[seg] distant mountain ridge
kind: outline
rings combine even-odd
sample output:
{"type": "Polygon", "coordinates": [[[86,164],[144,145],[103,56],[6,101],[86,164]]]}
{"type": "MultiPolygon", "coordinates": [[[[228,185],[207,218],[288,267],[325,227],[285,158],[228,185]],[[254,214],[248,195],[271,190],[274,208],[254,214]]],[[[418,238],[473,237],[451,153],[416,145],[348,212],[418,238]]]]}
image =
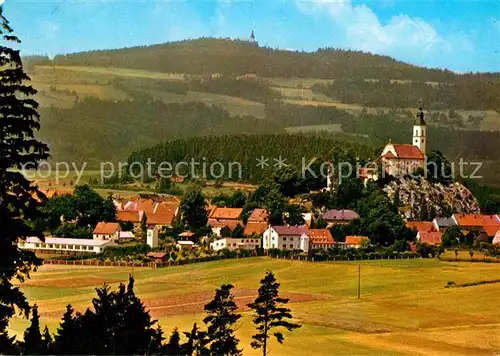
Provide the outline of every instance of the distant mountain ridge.
{"type": "MultiPolygon", "coordinates": [[[[432,69],[408,64],[389,57],[357,51],[328,48],[320,49],[314,52],[291,51],[261,47],[248,41],[210,38],[199,39],[144,46],[139,46],[119,49],[99,50],[56,56],[51,60],[47,57],[28,57],[28,62],[62,65],[75,65],[140,69],[162,72],[172,72],[194,74],[218,73],[232,76],[252,73],[264,77],[284,77],[333,79],[338,78],[362,78],[448,82],[464,76],[448,70],[432,69]]],[[[485,76],[498,79],[499,73],[482,73],[485,76]]]]}

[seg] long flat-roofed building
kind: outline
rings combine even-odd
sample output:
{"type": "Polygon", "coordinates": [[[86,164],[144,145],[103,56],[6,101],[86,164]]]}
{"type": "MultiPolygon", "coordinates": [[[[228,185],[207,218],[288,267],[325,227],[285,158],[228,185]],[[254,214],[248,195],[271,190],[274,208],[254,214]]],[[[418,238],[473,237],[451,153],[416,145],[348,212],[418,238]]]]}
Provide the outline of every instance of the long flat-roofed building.
{"type": "Polygon", "coordinates": [[[44,242],[37,237],[28,237],[24,240],[21,240],[17,243],[19,248],[36,252],[70,255],[96,253],[96,254],[101,252],[108,247],[114,247],[119,246],[112,240],[102,240],[92,239],[70,238],[46,237],[44,242]]]}

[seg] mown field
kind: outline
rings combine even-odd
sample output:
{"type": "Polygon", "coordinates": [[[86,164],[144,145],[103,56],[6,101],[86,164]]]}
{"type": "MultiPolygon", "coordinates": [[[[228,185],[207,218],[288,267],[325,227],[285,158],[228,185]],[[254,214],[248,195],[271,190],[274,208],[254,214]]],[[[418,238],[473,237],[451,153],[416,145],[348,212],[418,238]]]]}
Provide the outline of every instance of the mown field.
{"type": "MultiPolygon", "coordinates": [[[[356,297],[358,268],[357,263],[312,263],[262,258],[252,258],[196,264],[154,270],[142,269],[44,266],[21,286],[31,302],[39,306],[42,326],[47,324],[54,332],[67,303],[71,303],[80,312],[89,305],[95,288],[106,282],[116,285],[126,280],[130,272],[136,279],[136,290],[154,317],[158,318],[163,330],[168,332],[176,326],[187,331],[194,322],[201,322],[204,315],[202,306],[211,299],[214,289],[224,283],[234,283],[236,299],[244,314],[237,331],[246,355],[257,354],[249,347],[252,331],[251,318],[245,305],[254,298],[260,279],[268,269],[273,271],[281,284],[282,294],[292,300],[290,306],[296,318],[304,327],[292,333],[287,333],[285,345],[271,344],[271,355],[492,355],[500,351],[500,310],[497,305],[500,283],[460,288],[443,288],[450,281],[461,283],[497,279],[500,271],[499,264],[441,262],[434,260],[374,261],[361,263],[361,300],[356,297]]],[[[29,323],[17,316],[11,324],[10,332],[19,335],[29,323]]]]}

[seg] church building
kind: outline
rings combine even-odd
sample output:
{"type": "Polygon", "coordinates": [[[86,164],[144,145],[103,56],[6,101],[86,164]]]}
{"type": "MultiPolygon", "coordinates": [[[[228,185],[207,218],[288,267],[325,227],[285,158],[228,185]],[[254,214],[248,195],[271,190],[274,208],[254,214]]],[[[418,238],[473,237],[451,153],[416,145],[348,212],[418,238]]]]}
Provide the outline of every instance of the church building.
{"type": "Polygon", "coordinates": [[[420,168],[425,169],[426,140],[427,140],[426,124],[424,119],[424,115],[421,104],[416,119],[413,126],[413,135],[412,144],[396,144],[389,141],[381,153],[381,158],[386,172],[393,176],[400,176],[411,173],[420,168]]]}

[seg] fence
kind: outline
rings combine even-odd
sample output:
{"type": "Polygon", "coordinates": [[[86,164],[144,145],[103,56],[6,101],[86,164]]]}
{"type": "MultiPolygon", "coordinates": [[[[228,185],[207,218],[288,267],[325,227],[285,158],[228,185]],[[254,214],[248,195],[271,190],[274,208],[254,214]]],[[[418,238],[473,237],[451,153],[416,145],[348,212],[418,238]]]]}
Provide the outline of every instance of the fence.
{"type": "Polygon", "coordinates": [[[377,260],[400,260],[419,259],[423,258],[419,255],[404,255],[400,254],[396,255],[387,255],[385,256],[379,255],[369,256],[371,255],[361,256],[352,256],[354,257],[338,255],[333,257],[325,256],[317,257],[311,256],[299,256],[301,255],[293,256],[294,255],[288,256],[271,255],[270,253],[269,257],[276,259],[284,259],[301,261],[314,262],[326,262],[349,261],[377,260]]]}
{"type": "Polygon", "coordinates": [[[87,260],[65,260],[43,259],[43,265],[57,265],[80,266],[109,267],[137,267],[160,268],[177,266],[189,264],[228,259],[234,259],[252,257],[252,256],[227,257],[225,256],[208,256],[195,259],[189,259],[173,261],[157,261],[137,263],[138,262],[116,261],[104,261],[87,259],[87,260]]]}

